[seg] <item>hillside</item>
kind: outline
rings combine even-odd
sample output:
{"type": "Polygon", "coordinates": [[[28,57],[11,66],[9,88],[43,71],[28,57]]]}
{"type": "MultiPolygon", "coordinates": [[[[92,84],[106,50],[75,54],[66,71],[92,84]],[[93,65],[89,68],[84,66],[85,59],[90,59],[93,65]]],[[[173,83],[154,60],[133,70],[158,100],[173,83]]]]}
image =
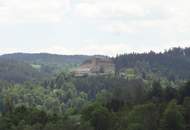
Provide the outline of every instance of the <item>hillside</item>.
{"type": "Polygon", "coordinates": [[[127,69],[133,69],[137,74],[139,76],[143,78],[147,78],[151,76],[149,75],[153,75],[158,78],[161,77],[165,77],[169,79],[170,80],[183,79],[187,80],[190,79],[190,48],[184,48],[186,49],[178,48],[173,48],[171,49],[166,51],[162,53],[157,53],[153,52],[145,53],[140,54],[140,53],[125,54],[117,56],[115,60],[116,68],[117,72],[122,72],[126,70],[127,69]]]}
{"type": "Polygon", "coordinates": [[[36,81],[44,78],[48,76],[44,74],[39,72],[39,71],[35,69],[30,65],[26,63],[22,62],[19,62],[15,60],[1,59],[0,62],[0,80],[5,80],[11,82],[21,83],[25,81],[36,81]]]}
{"type": "Polygon", "coordinates": [[[91,56],[79,55],[60,55],[44,53],[37,53],[33,54],[25,53],[15,53],[11,54],[7,54],[0,56],[0,60],[6,60],[15,61],[27,64],[31,66],[35,69],[39,71],[40,73],[51,76],[61,72],[64,71],[68,71],[71,69],[76,67],[83,62],[89,58],[91,56]]]}
{"type": "Polygon", "coordinates": [[[59,55],[43,53],[34,54],[22,53],[15,53],[13,54],[8,54],[0,56],[0,79],[14,82],[19,83],[26,81],[32,81],[38,79],[38,80],[42,79],[46,79],[51,77],[57,74],[63,72],[61,71],[67,72],[71,69],[76,67],[84,61],[88,59],[91,56],[77,55],[69,56],[63,55],[59,55]]]}
{"type": "Polygon", "coordinates": [[[40,80],[48,77],[53,73],[44,73],[42,70],[42,62],[48,65],[54,62],[49,63],[47,57],[47,63],[42,59],[41,63],[30,60],[18,60],[11,58],[0,58],[0,78],[7,81],[0,81],[0,130],[189,130],[190,118],[190,82],[181,81],[181,79],[188,79],[189,75],[190,65],[189,59],[190,53],[189,49],[174,48],[163,53],[154,53],[154,52],[139,54],[127,54],[118,56],[114,59],[107,59],[91,58],[82,62],[79,69],[88,68],[97,69],[96,73],[103,72],[100,68],[114,65],[113,60],[115,61],[116,69],[119,75],[101,75],[81,76],[77,77],[65,72],[59,74],[50,79],[40,80]],[[158,80],[156,78],[167,78],[171,80],[164,79],[158,80]],[[32,81],[30,82],[23,82],[25,81],[32,81]]]}
{"type": "MultiPolygon", "coordinates": [[[[126,54],[120,55],[113,59],[115,63],[115,69],[117,73],[128,78],[156,79],[165,78],[173,81],[176,80],[186,80],[190,79],[190,48],[184,48],[186,49],[178,48],[173,48],[162,53],[148,52],[150,53],[136,53],[126,54]]],[[[80,55],[59,55],[43,53],[34,54],[20,53],[15,53],[13,54],[8,54],[0,56],[0,68],[1,72],[0,75],[0,79],[11,81],[19,82],[23,81],[39,79],[45,79],[56,75],[59,73],[63,72],[67,73],[71,70],[77,67],[86,62],[90,59],[92,59],[92,56],[80,55]]]]}
{"type": "Polygon", "coordinates": [[[32,54],[26,53],[15,53],[11,54],[6,54],[1,56],[1,58],[11,59],[19,61],[21,61],[33,64],[33,63],[40,64],[50,64],[59,65],[59,66],[71,63],[78,64],[79,64],[88,59],[89,57],[90,56],[82,55],[59,55],[55,54],[41,53],[36,53],[32,54]]]}

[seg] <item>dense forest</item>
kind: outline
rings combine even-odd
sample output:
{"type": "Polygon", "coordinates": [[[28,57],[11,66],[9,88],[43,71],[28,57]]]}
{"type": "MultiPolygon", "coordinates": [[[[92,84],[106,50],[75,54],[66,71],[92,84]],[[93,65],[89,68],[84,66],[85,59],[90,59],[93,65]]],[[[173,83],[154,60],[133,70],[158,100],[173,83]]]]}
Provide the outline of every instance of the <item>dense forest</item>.
{"type": "Polygon", "coordinates": [[[91,56],[83,55],[59,55],[55,54],[41,53],[34,54],[24,53],[14,53],[12,54],[6,54],[1,56],[1,58],[16,60],[25,62],[33,64],[35,63],[38,64],[51,64],[63,66],[64,64],[73,63],[79,63],[79,64],[88,59],[91,56]]]}
{"type": "Polygon", "coordinates": [[[147,83],[143,80],[137,79],[130,80],[111,76],[97,77],[91,77],[75,78],[68,75],[61,74],[51,81],[47,81],[42,84],[24,83],[26,84],[11,84],[7,82],[1,82],[0,97],[1,97],[0,108],[1,112],[0,123],[0,130],[75,130],[118,130],[189,130],[190,116],[189,112],[190,110],[190,82],[187,82],[172,86],[172,82],[169,86],[165,87],[159,81],[155,81],[147,83]]]}
{"type": "Polygon", "coordinates": [[[164,77],[170,80],[181,79],[189,79],[190,77],[190,65],[189,67],[190,61],[190,48],[184,48],[186,49],[178,48],[173,48],[168,50],[167,50],[162,53],[156,53],[152,51],[148,53],[141,53],[143,54],[136,53],[120,55],[116,57],[115,62],[117,71],[122,71],[126,69],[127,68],[132,68],[141,76],[143,76],[143,78],[149,77],[151,74],[160,77],[164,77]]]}
{"type": "Polygon", "coordinates": [[[75,68],[79,65],[86,60],[90,58],[90,56],[78,55],[69,56],[63,55],[59,55],[43,53],[35,54],[17,53],[13,53],[15,54],[7,54],[0,56],[0,71],[1,71],[0,75],[0,79],[9,81],[16,83],[22,83],[29,80],[31,81],[48,79],[63,71],[67,73],[70,69],[75,68]]]}
{"type": "MultiPolygon", "coordinates": [[[[136,76],[136,77],[145,79],[149,80],[153,78],[158,80],[161,78],[163,78],[174,81],[177,80],[188,80],[190,77],[190,48],[173,48],[160,53],[156,53],[152,51],[148,53],[138,53],[122,54],[111,58],[114,60],[117,74],[126,76],[129,78],[136,76]]],[[[68,73],[71,70],[77,67],[82,63],[88,59],[92,58],[94,56],[76,55],[70,56],[41,53],[37,54],[15,53],[13,54],[8,54],[0,56],[0,69],[2,73],[0,73],[0,79],[10,81],[17,83],[22,83],[31,79],[34,80],[38,79],[42,80],[50,78],[62,72],[68,73]]]]}
{"type": "Polygon", "coordinates": [[[190,128],[190,52],[190,48],[174,48],[161,53],[154,53],[154,52],[139,54],[134,53],[130,54],[118,55],[114,60],[116,68],[116,73],[104,76],[93,76],[75,77],[68,71],[77,66],[90,56],[77,56],[69,61],[57,59],[52,58],[32,58],[32,54],[15,54],[5,55],[0,58],[0,130],[189,130],[190,128]],[[53,72],[43,72],[42,65],[52,67],[54,63],[61,67],[53,72]]]}
{"type": "Polygon", "coordinates": [[[43,79],[45,77],[49,77],[48,75],[44,73],[40,73],[37,69],[34,68],[29,64],[22,62],[16,61],[18,60],[1,59],[0,60],[0,78],[1,80],[5,80],[10,82],[14,82],[21,83],[29,80],[34,81],[39,79],[43,79]]]}

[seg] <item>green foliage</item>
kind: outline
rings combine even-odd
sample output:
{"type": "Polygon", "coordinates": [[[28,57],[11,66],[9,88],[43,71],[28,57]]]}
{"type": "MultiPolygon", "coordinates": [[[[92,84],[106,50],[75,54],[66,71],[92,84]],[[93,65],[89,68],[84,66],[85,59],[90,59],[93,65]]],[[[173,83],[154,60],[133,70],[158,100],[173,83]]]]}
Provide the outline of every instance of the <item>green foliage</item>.
{"type": "Polygon", "coordinates": [[[154,82],[153,82],[152,86],[152,90],[151,88],[149,95],[150,93],[149,97],[150,95],[149,99],[150,98],[155,102],[160,102],[162,100],[163,94],[163,90],[161,85],[160,82],[156,82],[158,81],[154,82]]]}
{"type": "Polygon", "coordinates": [[[135,70],[141,78],[145,79],[149,79],[154,78],[152,79],[157,80],[163,77],[164,77],[170,80],[174,81],[179,79],[184,80],[184,79],[189,80],[190,76],[190,65],[189,67],[190,61],[190,48],[184,48],[186,49],[178,48],[173,48],[169,50],[162,53],[148,52],[150,53],[140,53],[142,54],[137,53],[125,54],[117,56],[115,59],[116,68],[117,72],[121,72],[126,69],[131,68],[135,69],[135,70]]]}
{"type": "Polygon", "coordinates": [[[112,116],[109,112],[108,109],[98,104],[93,104],[91,105],[85,109],[83,110],[82,115],[82,119],[85,121],[90,122],[90,123],[95,129],[96,130],[109,130],[111,128],[112,122],[112,116]]]}
{"type": "Polygon", "coordinates": [[[183,104],[184,110],[185,123],[186,125],[185,126],[185,130],[189,130],[190,128],[190,97],[186,97],[184,100],[183,104]]]}
{"type": "Polygon", "coordinates": [[[127,129],[128,130],[144,130],[143,125],[142,124],[134,123],[132,125],[131,123],[127,129]]]}
{"type": "Polygon", "coordinates": [[[190,97],[190,81],[188,82],[180,88],[181,101],[184,101],[182,100],[186,97],[190,97]]]}
{"type": "Polygon", "coordinates": [[[161,121],[161,128],[164,130],[184,130],[184,118],[182,114],[178,105],[177,105],[175,100],[172,100],[168,105],[166,109],[163,114],[163,117],[161,121]]]}
{"type": "Polygon", "coordinates": [[[9,54],[0,56],[0,80],[5,80],[11,82],[18,83],[22,83],[26,81],[39,81],[43,80],[48,79],[61,72],[69,73],[73,68],[75,68],[84,61],[90,58],[89,56],[81,56],[83,55],[71,56],[60,55],[46,54],[44,53],[36,54],[14,53],[16,54],[9,54]]]}
{"type": "Polygon", "coordinates": [[[181,81],[171,81],[164,79],[154,81],[153,79],[147,80],[135,78],[135,79],[124,78],[119,76],[103,76],[81,77],[73,77],[72,75],[65,73],[61,73],[53,79],[38,83],[36,82],[26,82],[21,84],[9,83],[11,82],[0,81],[0,130],[189,130],[190,118],[190,100],[189,87],[190,82],[180,85],[181,81]]]}
{"type": "Polygon", "coordinates": [[[23,62],[19,62],[15,60],[4,59],[0,58],[0,80],[5,80],[10,82],[19,83],[23,83],[25,81],[35,81],[45,78],[43,77],[47,76],[41,73],[37,70],[35,69],[29,64],[23,62]]]}
{"type": "Polygon", "coordinates": [[[135,106],[131,112],[129,113],[128,118],[128,129],[131,130],[155,130],[157,129],[159,125],[158,122],[160,117],[159,112],[159,110],[155,104],[149,103],[150,104],[138,105],[140,106],[135,106]]]}

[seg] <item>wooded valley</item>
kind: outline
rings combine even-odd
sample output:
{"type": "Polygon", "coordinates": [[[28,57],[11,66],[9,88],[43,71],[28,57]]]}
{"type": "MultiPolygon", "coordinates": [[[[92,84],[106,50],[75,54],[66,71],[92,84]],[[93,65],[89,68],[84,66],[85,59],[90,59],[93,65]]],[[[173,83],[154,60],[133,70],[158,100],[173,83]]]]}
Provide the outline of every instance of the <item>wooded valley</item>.
{"type": "Polygon", "coordinates": [[[150,53],[134,53],[119,55],[115,57],[110,57],[113,61],[115,65],[115,73],[107,75],[88,76],[76,77],[71,74],[72,70],[78,67],[85,61],[93,57],[93,56],[78,55],[70,56],[43,54],[28,54],[20,53],[4,55],[0,56],[0,130],[189,130],[190,128],[190,48],[173,48],[162,53],[148,52],[150,53]]]}

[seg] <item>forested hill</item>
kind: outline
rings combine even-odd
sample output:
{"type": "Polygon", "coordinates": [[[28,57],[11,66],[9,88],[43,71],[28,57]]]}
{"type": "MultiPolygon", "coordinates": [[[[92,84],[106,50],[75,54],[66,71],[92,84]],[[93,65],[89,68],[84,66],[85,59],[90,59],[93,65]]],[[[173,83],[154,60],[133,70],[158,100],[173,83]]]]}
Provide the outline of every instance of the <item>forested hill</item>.
{"type": "MultiPolygon", "coordinates": [[[[186,49],[178,48],[173,48],[162,53],[148,52],[150,53],[136,53],[126,54],[120,55],[114,58],[115,62],[116,71],[128,78],[132,78],[153,79],[165,78],[173,81],[176,80],[186,80],[190,79],[190,48],[184,48],[186,49]]],[[[72,69],[78,66],[86,60],[92,58],[92,56],[80,55],[59,55],[43,53],[34,54],[22,53],[16,53],[12,54],[8,54],[0,56],[0,79],[17,82],[29,80],[49,78],[59,73],[64,72],[68,72],[72,69]]]]}
{"type": "Polygon", "coordinates": [[[169,80],[184,79],[190,79],[190,48],[184,48],[186,49],[178,48],[173,48],[171,49],[166,51],[162,53],[157,53],[153,52],[138,54],[140,53],[125,54],[117,56],[115,60],[116,68],[116,69],[118,72],[122,72],[129,68],[134,70],[134,71],[139,74],[136,75],[143,77],[143,78],[147,78],[153,75],[156,77],[165,77],[169,79],[169,80]]]}
{"type": "Polygon", "coordinates": [[[15,83],[15,82],[17,83],[21,83],[27,81],[35,81],[45,78],[47,75],[44,74],[39,72],[37,69],[35,69],[29,64],[23,62],[19,62],[15,60],[1,59],[0,60],[0,80],[4,80],[15,83]]]}
{"type": "MultiPolygon", "coordinates": [[[[180,79],[189,80],[190,76],[190,48],[183,49],[179,48],[175,48],[161,53],[155,53],[153,52],[141,54],[127,54],[115,57],[115,61],[116,67],[119,75],[103,75],[76,77],[64,71],[51,79],[41,80],[40,79],[45,77],[51,76],[51,73],[42,69],[44,64],[49,65],[49,63],[35,62],[26,58],[25,60],[20,60],[16,58],[0,58],[0,130],[190,130],[190,81],[186,82],[180,79]],[[173,80],[173,82],[164,78],[167,77],[173,80]],[[154,79],[156,78],[154,77],[162,79],[160,80],[154,79]],[[33,82],[23,82],[29,80],[33,82]],[[8,80],[6,81],[1,81],[1,79],[8,80]],[[8,81],[15,81],[13,82],[6,82],[8,81]]],[[[51,57],[46,60],[51,62],[51,57]]],[[[52,70],[50,67],[48,70],[52,70]]]]}
{"type": "Polygon", "coordinates": [[[79,64],[86,60],[90,58],[90,56],[84,55],[59,55],[55,54],[41,53],[36,53],[32,54],[26,53],[12,53],[14,54],[10,54],[2,55],[0,58],[12,59],[13,60],[21,61],[33,64],[35,63],[36,64],[45,64],[60,65],[58,66],[67,64],[71,63],[74,64],[79,64]]]}
{"type": "Polygon", "coordinates": [[[90,58],[90,56],[78,55],[69,56],[63,55],[58,55],[43,53],[35,54],[19,53],[15,53],[13,54],[8,54],[0,56],[0,80],[4,80],[9,81],[16,83],[21,83],[27,81],[32,81],[36,80],[40,81],[43,79],[51,78],[53,76],[64,71],[65,72],[69,71],[71,69],[76,67],[83,62],[89,58],[90,58]]]}

